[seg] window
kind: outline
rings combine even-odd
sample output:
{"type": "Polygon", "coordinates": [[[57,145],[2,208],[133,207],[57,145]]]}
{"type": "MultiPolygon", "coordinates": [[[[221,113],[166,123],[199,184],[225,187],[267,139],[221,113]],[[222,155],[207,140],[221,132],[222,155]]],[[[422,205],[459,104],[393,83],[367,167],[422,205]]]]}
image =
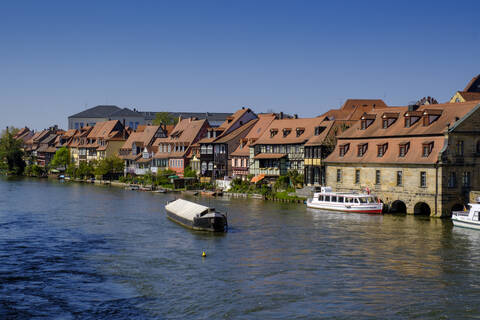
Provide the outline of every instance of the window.
{"type": "Polygon", "coordinates": [[[270,137],[272,138],[278,133],[278,129],[276,129],[272,128],[270,131],[270,137]]]}
{"type": "Polygon", "coordinates": [[[396,173],[397,179],[397,186],[402,186],[403,182],[403,172],[401,171],[397,171],[397,175],[396,173]]]}
{"type": "Polygon", "coordinates": [[[451,171],[449,175],[448,186],[450,188],[455,188],[457,184],[456,172],[452,171],[452,173],[451,171]]]}
{"type": "Polygon", "coordinates": [[[306,128],[296,128],[296,136],[299,137],[304,133],[305,129],[306,128]]]}
{"type": "Polygon", "coordinates": [[[359,184],[360,182],[360,171],[361,170],[357,169],[355,171],[355,184],[359,184]]]}
{"type": "Polygon", "coordinates": [[[266,148],[266,153],[272,153],[272,146],[271,145],[267,145],[266,148]]]}
{"type": "Polygon", "coordinates": [[[407,114],[405,116],[405,127],[410,127],[416,123],[420,118],[420,116],[415,116],[407,114]]]}
{"type": "Polygon", "coordinates": [[[466,170],[463,174],[463,186],[465,187],[469,187],[471,183],[471,173],[467,171],[466,170]]]}
{"type": "Polygon", "coordinates": [[[208,169],[209,171],[213,171],[213,162],[209,162],[208,165],[208,169]]]}
{"type": "Polygon", "coordinates": [[[347,153],[349,149],[349,145],[351,144],[348,143],[346,144],[340,145],[340,150],[339,148],[340,156],[342,157],[347,153]]]}
{"type": "Polygon", "coordinates": [[[405,157],[408,152],[409,148],[409,143],[401,143],[403,144],[399,144],[399,157],[405,157]]]}
{"type": "Polygon", "coordinates": [[[213,154],[213,145],[208,145],[207,148],[207,154],[213,154]]]}
{"type": "Polygon", "coordinates": [[[385,153],[388,147],[388,143],[384,143],[386,144],[377,145],[377,157],[383,157],[383,156],[385,153]]]}
{"type": "Polygon", "coordinates": [[[422,156],[424,157],[428,157],[433,149],[433,142],[428,142],[430,143],[424,143],[422,149],[422,156]]]}
{"type": "Polygon", "coordinates": [[[339,196],[338,198],[338,202],[343,203],[344,201],[344,197],[343,196],[339,196]]]}
{"type": "Polygon", "coordinates": [[[421,187],[425,188],[427,185],[426,176],[426,172],[422,171],[421,173],[420,171],[420,187],[421,187]]]}
{"type": "Polygon", "coordinates": [[[283,131],[283,137],[287,137],[291,132],[291,129],[287,128],[284,128],[283,131]]]}
{"type": "Polygon", "coordinates": [[[134,125],[132,121],[129,122],[129,127],[133,129],[134,129],[134,125]]]}
{"type": "Polygon", "coordinates": [[[337,169],[336,176],[337,182],[341,182],[341,169],[337,169]]]}
{"type": "Polygon", "coordinates": [[[206,172],[207,170],[207,162],[202,162],[201,167],[202,174],[206,172]]]}
{"type": "Polygon", "coordinates": [[[388,128],[388,120],[387,119],[383,119],[382,124],[382,128],[384,129],[388,128]]]}
{"type": "Polygon", "coordinates": [[[457,149],[456,147],[457,156],[463,156],[464,154],[464,141],[460,140],[458,141],[457,142],[457,149]]]}
{"type": "Polygon", "coordinates": [[[317,136],[320,135],[321,131],[322,133],[323,131],[326,127],[321,126],[317,126],[316,128],[315,126],[315,133],[313,133],[317,136]]]}
{"type": "Polygon", "coordinates": [[[381,174],[380,170],[376,170],[375,173],[375,184],[379,185],[381,182],[381,174]]]}
{"type": "Polygon", "coordinates": [[[79,129],[79,124],[77,121],[75,124],[75,129],[79,129]]]}
{"type": "Polygon", "coordinates": [[[358,150],[357,154],[359,157],[363,156],[366,152],[368,148],[368,143],[363,143],[365,144],[359,144],[358,146],[358,150]]]}

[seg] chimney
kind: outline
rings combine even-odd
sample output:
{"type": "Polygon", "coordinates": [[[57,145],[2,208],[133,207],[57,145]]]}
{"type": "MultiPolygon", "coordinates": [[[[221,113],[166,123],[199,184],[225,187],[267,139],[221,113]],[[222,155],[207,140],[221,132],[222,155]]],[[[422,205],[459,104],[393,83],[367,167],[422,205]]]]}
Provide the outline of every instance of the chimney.
{"type": "Polygon", "coordinates": [[[419,107],[419,105],[415,104],[412,104],[408,105],[408,111],[414,111],[418,109],[419,107]]]}
{"type": "Polygon", "coordinates": [[[281,120],[284,118],[284,113],[282,112],[280,112],[280,116],[279,116],[281,120]]]}
{"type": "Polygon", "coordinates": [[[179,115],[178,120],[178,122],[181,122],[182,121],[182,117],[183,116],[179,115]]]}
{"type": "Polygon", "coordinates": [[[294,119],[298,119],[298,115],[296,114],[294,114],[294,119]]]}

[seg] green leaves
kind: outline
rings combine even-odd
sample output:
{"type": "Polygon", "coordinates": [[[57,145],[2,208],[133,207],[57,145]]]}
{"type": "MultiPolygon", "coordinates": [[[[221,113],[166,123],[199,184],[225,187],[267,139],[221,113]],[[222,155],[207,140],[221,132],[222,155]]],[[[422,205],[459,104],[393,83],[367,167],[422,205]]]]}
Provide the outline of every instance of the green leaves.
{"type": "Polygon", "coordinates": [[[175,125],[178,121],[177,119],[172,116],[171,115],[169,112],[157,112],[154,120],[152,121],[153,125],[160,125],[162,124],[167,125],[175,125]]]}
{"type": "Polygon", "coordinates": [[[23,174],[26,165],[23,159],[24,154],[21,148],[22,146],[21,141],[14,139],[12,132],[7,129],[3,133],[0,139],[0,167],[7,171],[8,174],[19,175],[23,174]]]}
{"type": "Polygon", "coordinates": [[[52,168],[53,167],[56,168],[61,167],[65,169],[70,163],[70,154],[69,150],[65,147],[61,147],[63,148],[58,149],[55,154],[50,164],[52,168]]]}

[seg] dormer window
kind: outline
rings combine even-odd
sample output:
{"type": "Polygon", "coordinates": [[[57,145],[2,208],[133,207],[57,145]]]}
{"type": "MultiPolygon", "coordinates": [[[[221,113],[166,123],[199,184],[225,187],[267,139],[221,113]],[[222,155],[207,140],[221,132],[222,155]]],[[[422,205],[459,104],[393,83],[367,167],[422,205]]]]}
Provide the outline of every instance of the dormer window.
{"type": "Polygon", "coordinates": [[[388,143],[383,143],[385,144],[381,144],[377,145],[377,157],[383,157],[383,156],[386,152],[388,147],[388,143]]]}
{"type": "Polygon", "coordinates": [[[426,142],[422,144],[422,157],[428,157],[431,153],[433,149],[434,143],[433,141],[429,142],[426,142]]]}
{"type": "Polygon", "coordinates": [[[270,130],[270,137],[272,138],[278,133],[278,129],[274,128],[273,128],[271,129],[270,130]]]}
{"type": "Polygon", "coordinates": [[[322,126],[319,126],[315,127],[314,135],[318,136],[319,135],[324,131],[326,127],[322,126]]]}
{"type": "Polygon", "coordinates": [[[382,128],[385,129],[389,127],[394,123],[395,123],[398,118],[399,114],[397,113],[396,113],[387,112],[382,115],[382,128]]]}
{"type": "Polygon", "coordinates": [[[368,128],[374,121],[376,116],[375,114],[366,114],[366,113],[362,115],[361,120],[361,129],[364,130],[368,128]]]}
{"type": "Polygon", "coordinates": [[[305,129],[306,128],[296,128],[296,136],[298,137],[302,135],[304,133],[305,129]]]}
{"type": "Polygon", "coordinates": [[[367,151],[368,147],[368,143],[362,143],[364,144],[359,144],[358,146],[357,155],[358,157],[362,157],[367,151]]]}
{"type": "Polygon", "coordinates": [[[415,124],[417,122],[418,122],[423,113],[422,111],[409,111],[405,113],[405,127],[408,128],[415,124]]]}
{"type": "Polygon", "coordinates": [[[438,119],[442,113],[442,110],[436,109],[426,109],[423,114],[422,116],[423,118],[423,126],[427,126],[429,125],[438,119]]]}
{"type": "Polygon", "coordinates": [[[410,144],[409,142],[399,143],[399,157],[405,157],[408,152],[410,144]]]}
{"type": "Polygon", "coordinates": [[[340,157],[342,157],[348,152],[350,144],[349,143],[345,143],[347,144],[340,145],[339,151],[340,157]]]}
{"type": "Polygon", "coordinates": [[[289,128],[284,128],[283,131],[283,137],[287,137],[291,132],[291,129],[289,128]]]}

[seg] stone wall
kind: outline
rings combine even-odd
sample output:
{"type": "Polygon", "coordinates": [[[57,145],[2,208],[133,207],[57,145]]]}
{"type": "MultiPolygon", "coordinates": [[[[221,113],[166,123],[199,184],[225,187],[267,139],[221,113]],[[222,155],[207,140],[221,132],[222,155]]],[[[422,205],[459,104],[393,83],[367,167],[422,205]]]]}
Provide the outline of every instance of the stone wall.
{"type": "Polygon", "coordinates": [[[420,166],[416,165],[350,164],[328,164],[326,168],[326,185],[331,186],[334,191],[343,192],[363,192],[368,188],[371,192],[378,196],[389,209],[398,210],[401,201],[405,205],[407,214],[425,214],[430,210],[430,215],[439,217],[445,215],[442,209],[441,198],[440,179],[435,176],[441,177],[441,168],[437,169],[432,165],[428,165],[420,166]],[[426,176],[426,187],[421,186],[421,172],[425,172],[426,176]],[[355,171],[360,169],[360,183],[355,183],[355,171]],[[402,183],[397,185],[397,171],[402,172],[402,183]],[[380,183],[376,185],[376,171],[378,170],[380,174],[380,183]],[[340,182],[337,182],[337,170],[341,170],[341,177],[340,182]]]}

